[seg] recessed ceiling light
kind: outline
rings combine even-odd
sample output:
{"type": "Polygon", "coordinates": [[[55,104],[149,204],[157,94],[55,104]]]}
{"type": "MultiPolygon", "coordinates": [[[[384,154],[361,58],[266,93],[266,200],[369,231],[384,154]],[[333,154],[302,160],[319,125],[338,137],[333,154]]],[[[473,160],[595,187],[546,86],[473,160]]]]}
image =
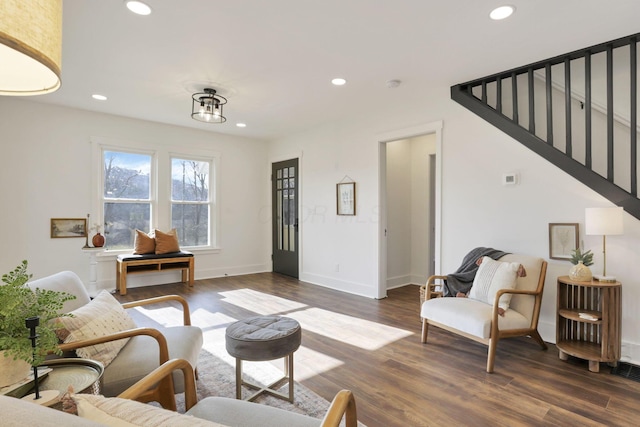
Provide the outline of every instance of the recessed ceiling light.
{"type": "Polygon", "coordinates": [[[236,123],[236,126],[240,128],[245,128],[247,125],[244,123],[236,123]]]}
{"type": "Polygon", "coordinates": [[[331,82],[332,84],[337,86],[341,86],[346,84],[346,80],[343,78],[333,78],[331,82]]]}
{"type": "Polygon", "coordinates": [[[138,14],[139,15],[149,15],[151,12],[151,8],[145,3],[141,1],[127,0],[125,3],[127,8],[134,13],[138,14]]]}
{"type": "Polygon", "coordinates": [[[94,94],[93,93],[92,98],[96,100],[103,101],[107,100],[107,97],[103,95],[99,94],[94,94]]]}
{"type": "Polygon", "coordinates": [[[510,5],[504,5],[506,6],[501,6],[491,11],[490,15],[489,15],[491,19],[496,20],[501,20],[507,18],[512,15],[515,11],[515,7],[510,5]]]}

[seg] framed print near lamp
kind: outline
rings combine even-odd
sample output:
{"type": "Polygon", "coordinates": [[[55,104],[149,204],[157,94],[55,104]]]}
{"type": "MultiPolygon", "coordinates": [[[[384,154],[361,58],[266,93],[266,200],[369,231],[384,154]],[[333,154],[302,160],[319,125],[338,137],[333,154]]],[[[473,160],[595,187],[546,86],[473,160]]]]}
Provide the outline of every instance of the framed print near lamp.
{"type": "Polygon", "coordinates": [[[621,235],[623,232],[623,207],[611,207],[607,208],[585,208],[585,235],[603,235],[603,275],[593,275],[593,279],[605,282],[616,282],[616,276],[607,275],[606,266],[606,235],[621,235]]]}

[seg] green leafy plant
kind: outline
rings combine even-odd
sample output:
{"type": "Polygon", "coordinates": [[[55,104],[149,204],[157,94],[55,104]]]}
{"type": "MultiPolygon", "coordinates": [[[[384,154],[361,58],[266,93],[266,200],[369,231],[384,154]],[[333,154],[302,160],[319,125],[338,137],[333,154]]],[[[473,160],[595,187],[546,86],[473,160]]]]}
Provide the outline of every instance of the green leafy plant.
{"type": "Polygon", "coordinates": [[[583,265],[588,266],[593,265],[593,253],[589,250],[585,252],[581,252],[580,248],[577,248],[572,251],[570,262],[575,265],[582,261],[583,265]]]}
{"type": "Polygon", "coordinates": [[[52,353],[61,354],[58,344],[58,339],[55,332],[61,325],[56,319],[67,314],[61,314],[64,302],[75,299],[75,296],[64,292],[38,289],[33,290],[26,284],[32,275],[27,273],[28,262],[25,260],[12,271],[2,276],[3,285],[0,285],[0,350],[5,350],[5,357],[12,357],[16,359],[21,359],[34,366],[40,365],[47,354],[52,353]],[[28,317],[40,317],[39,325],[35,330],[39,336],[36,341],[36,353],[34,358],[32,344],[30,338],[30,331],[26,326],[25,322],[28,317]]]}

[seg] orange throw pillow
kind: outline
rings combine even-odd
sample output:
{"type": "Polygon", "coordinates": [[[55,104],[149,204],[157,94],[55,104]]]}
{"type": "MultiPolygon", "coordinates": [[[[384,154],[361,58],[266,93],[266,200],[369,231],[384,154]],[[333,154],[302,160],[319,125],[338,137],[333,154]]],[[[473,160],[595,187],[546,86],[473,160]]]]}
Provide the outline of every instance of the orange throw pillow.
{"type": "Polygon", "coordinates": [[[180,250],[176,229],[172,229],[172,230],[166,233],[156,229],[155,232],[156,245],[155,246],[155,254],[164,254],[168,253],[179,252],[180,250]]]}
{"type": "Polygon", "coordinates": [[[135,231],[136,233],[134,245],[134,249],[133,254],[154,254],[156,250],[156,241],[152,236],[148,235],[142,231],[136,229],[135,231]]]}

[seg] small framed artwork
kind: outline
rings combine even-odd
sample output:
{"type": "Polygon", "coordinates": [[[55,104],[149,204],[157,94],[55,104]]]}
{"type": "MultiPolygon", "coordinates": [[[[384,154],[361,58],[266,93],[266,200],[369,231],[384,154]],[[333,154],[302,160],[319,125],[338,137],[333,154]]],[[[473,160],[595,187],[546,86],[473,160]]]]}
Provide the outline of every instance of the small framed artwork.
{"type": "Polygon", "coordinates": [[[355,203],[356,193],[356,182],[348,182],[344,183],[337,183],[337,215],[356,215],[356,207],[355,203]]]}
{"type": "Polygon", "coordinates": [[[51,218],[51,238],[64,238],[87,237],[87,233],[86,218],[51,218]]]}
{"type": "Polygon", "coordinates": [[[549,258],[553,259],[566,260],[571,259],[571,252],[579,247],[579,223],[549,223],[549,258]]]}

